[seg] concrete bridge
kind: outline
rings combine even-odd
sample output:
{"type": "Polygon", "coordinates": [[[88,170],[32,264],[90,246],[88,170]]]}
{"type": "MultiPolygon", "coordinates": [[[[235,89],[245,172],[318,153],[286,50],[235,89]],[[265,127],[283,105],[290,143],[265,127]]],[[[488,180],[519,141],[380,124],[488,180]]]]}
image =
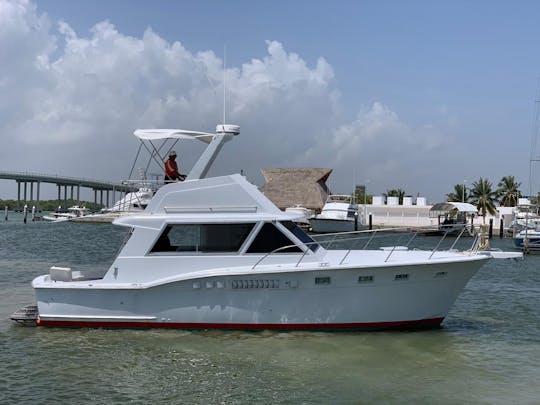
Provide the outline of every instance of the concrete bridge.
{"type": "Polygon", "coordinates": [[[58,191],[58,201],[60,206],[62,201],[64,201],[64,208],[66,208],[68,196],[68,188],[70,191],[70,199],[80,201],[80,191],[81,187],[93,189],[94,193],[94,203],[98,204],[98,192],[100,206],[109,206],[116,201],[116,193],[126,193],[134,190],[135,188],[132,184],[128,184],[98,181],[89,179],[25,172],[0,171],[0,179],[5,179],[16,180],[18,189],[17,200],[17,210],[22,210],[21,201],[25,204],[29,202],[35,203],[36,209],[39,210],[40,192],[41,183],[47,183],[56,184],[58,191]],[[36,190],[36,199],[34,199],[34,185],[36,190]],[[23,190],[22,201],[21,199],[21,187],[23,190]],[[63,190],[63,200],[62,198],[62,189],[63,190]]]}

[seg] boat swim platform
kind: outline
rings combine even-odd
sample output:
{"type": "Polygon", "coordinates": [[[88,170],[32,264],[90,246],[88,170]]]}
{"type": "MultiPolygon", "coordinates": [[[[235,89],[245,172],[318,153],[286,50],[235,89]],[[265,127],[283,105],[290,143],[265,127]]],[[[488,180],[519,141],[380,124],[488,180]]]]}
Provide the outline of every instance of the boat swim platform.
{"type": "Polygon", "coordinates": [[[18,324],[22,326],[37,326],[38,310],[37,305],[28,305],[19,309],[12,314],[10,318],[18,324]]]}
{"type": "Polygon", "coordinates": [[[94,202],[98,204],[98,191],[100,194],[100,203],[103,207],[103,197],[105,192],[106,204],[104,205],[109,205],[111,191],[112,193],[112,200],[116,201],[115,192],[124,193],[134,191],[136,188],[133,184],[119,183],[72,177],[29,172],[5,171],[0,171],[0,179],[13,180],[17,182],[18,191],[17,196],[17,212],[22,210],[21,203],[36,202],[36,209],[39,210],[40,192],[41,183],[57,184],[58,192],[58,198],[59,204],[62,200],[67,202],[68,196],[68,187],[71,191],[71,195],[70,199],[80,201],[80,187],[89,188],[94,191],[94,202]],[[36,199],[34,199],[34,183],[36,186],[36,199]],[[23,195],[21,200],[21,183],[23,186],[23,195]],[[61,192],[64,189],[63,198],[61,192]],[[76,189],[76,194],[73,193],[76,189]]]}

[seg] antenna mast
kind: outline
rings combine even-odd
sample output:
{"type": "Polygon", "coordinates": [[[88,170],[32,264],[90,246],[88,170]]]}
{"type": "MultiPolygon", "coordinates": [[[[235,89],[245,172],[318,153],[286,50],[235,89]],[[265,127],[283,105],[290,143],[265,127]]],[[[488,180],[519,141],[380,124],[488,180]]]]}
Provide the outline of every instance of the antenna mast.
{"type": "Polygon", "coordinates": [[[226,122],[226,47],[224,44],[223,70],[223,119],[222,123],[225,124],[226,122]]]}

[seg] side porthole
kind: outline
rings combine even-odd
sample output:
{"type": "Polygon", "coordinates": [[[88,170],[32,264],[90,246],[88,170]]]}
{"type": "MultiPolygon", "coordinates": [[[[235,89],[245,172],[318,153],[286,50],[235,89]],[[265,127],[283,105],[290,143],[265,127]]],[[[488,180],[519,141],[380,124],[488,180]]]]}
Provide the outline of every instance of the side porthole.
{"type": "Polygon", "coordinates": [[[331,278],[329,277],[316,277],[315,280],[315,284],[318,285],[329,285],[331,282],[331,278]]]}
{"type": "Polygon", "coordinates": [[[409,276],[409,274],[396,274],[395,276],[395,280],[397,281],[402,280],[400,281],[407,280],[408,280],[409,276]]]}
{"type": "Polygon", "coordinates": [[[358,279],[358,283],[369,283],[373,282],[373,276],[371,275],[367,275],[369,276],[359,276],[358,279]]]}

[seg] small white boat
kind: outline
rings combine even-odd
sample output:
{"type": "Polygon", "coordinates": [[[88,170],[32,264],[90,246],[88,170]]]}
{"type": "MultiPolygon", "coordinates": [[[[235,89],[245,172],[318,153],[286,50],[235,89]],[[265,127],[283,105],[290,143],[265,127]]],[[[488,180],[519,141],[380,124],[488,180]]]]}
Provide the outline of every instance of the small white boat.
{"type": "Polygon", "coordinates": [[[143,186],[137,191],[128,193],[111,207],[104,209],[97,213],[83,216],[72,219],[73,221],[80,222],[98,222],[109,223],[122,216],[143,212],[155,193],[155,190],[151,188],[143,186]]]}
{"type": "Polygon", "coordinates": [[[509,227],[516,233],[526,229],[540,229],[540,215],[538,215],[538,206],[531,204],[521,204],[514,207],[512,214],[512,221],[509,227]]]}
{"type": "Polygon", "coordinates": [[[298,225],[305,229],[309,228],[310,224],[309,220],[314,216],[314,211],[303,206],[299,204],[291,207],[287,207],[285,210],[286,213],[291,214],[295,214],[299,217],[295,221],[298,225]]]}
{"type": "Polygon", "coordinates": [[[468,229],[468,224],[472,223],[472,219],[478,212],[478,208],[471,204],[462,202],[444,202],[435,204],[432,206],[429,212],[429,217],[432,218],[437,219],[438,225],[437,230],[428,233],[451,234],[458,234],[462,232],[464,228],[468,229]]]}
{"type": "Polygon", "coordinates": [[[187,181],[165,185],[157,191],[144,212],[119,218],[113,223],[133,229],[121,251],[103,277],[95,278],[69,268],[51,267],[49,273],[35,278],[32,283],[37,300],[37,326],[156,328],[282,330],[343,330],[436,327],[441,323],[466,283],[490,257],[473,251],[409,250],[406,246],[369,250],[330,250],[317,243],[293,222],[299,215],[282,212],[253,185],[239,174],[212,178],[203,178],[223,142],[238,134],[239,127],[222,125],[190,174],[187,181]]]}
{"type": "Polygon", "coordinates": [[[62,222],[77,219],[89,215],[89,211],[87,208],[78,206],[73,206],[68,208],[66,212],[60,211],[52,212],[48,214],[43,216],[42,219],[53,222],[62,222]]]}
{"type": "Polygon", "coordinates": [[[325,204],[322,209],[321,213],[313,217],[309,220],[311,225],[312,231],[318,233],[324,233],[345,232],[354,231],[359,229],[358,218],[358,206],[353,201],[353,197],[350,195],[329,195],[325,204]]]}
{"type": "Polygon", "coordinates": [[[521,248],[540,248],[540,230],[534,229],[525,228],[514,235],[513,240],[515,246],[521,248]]]}

